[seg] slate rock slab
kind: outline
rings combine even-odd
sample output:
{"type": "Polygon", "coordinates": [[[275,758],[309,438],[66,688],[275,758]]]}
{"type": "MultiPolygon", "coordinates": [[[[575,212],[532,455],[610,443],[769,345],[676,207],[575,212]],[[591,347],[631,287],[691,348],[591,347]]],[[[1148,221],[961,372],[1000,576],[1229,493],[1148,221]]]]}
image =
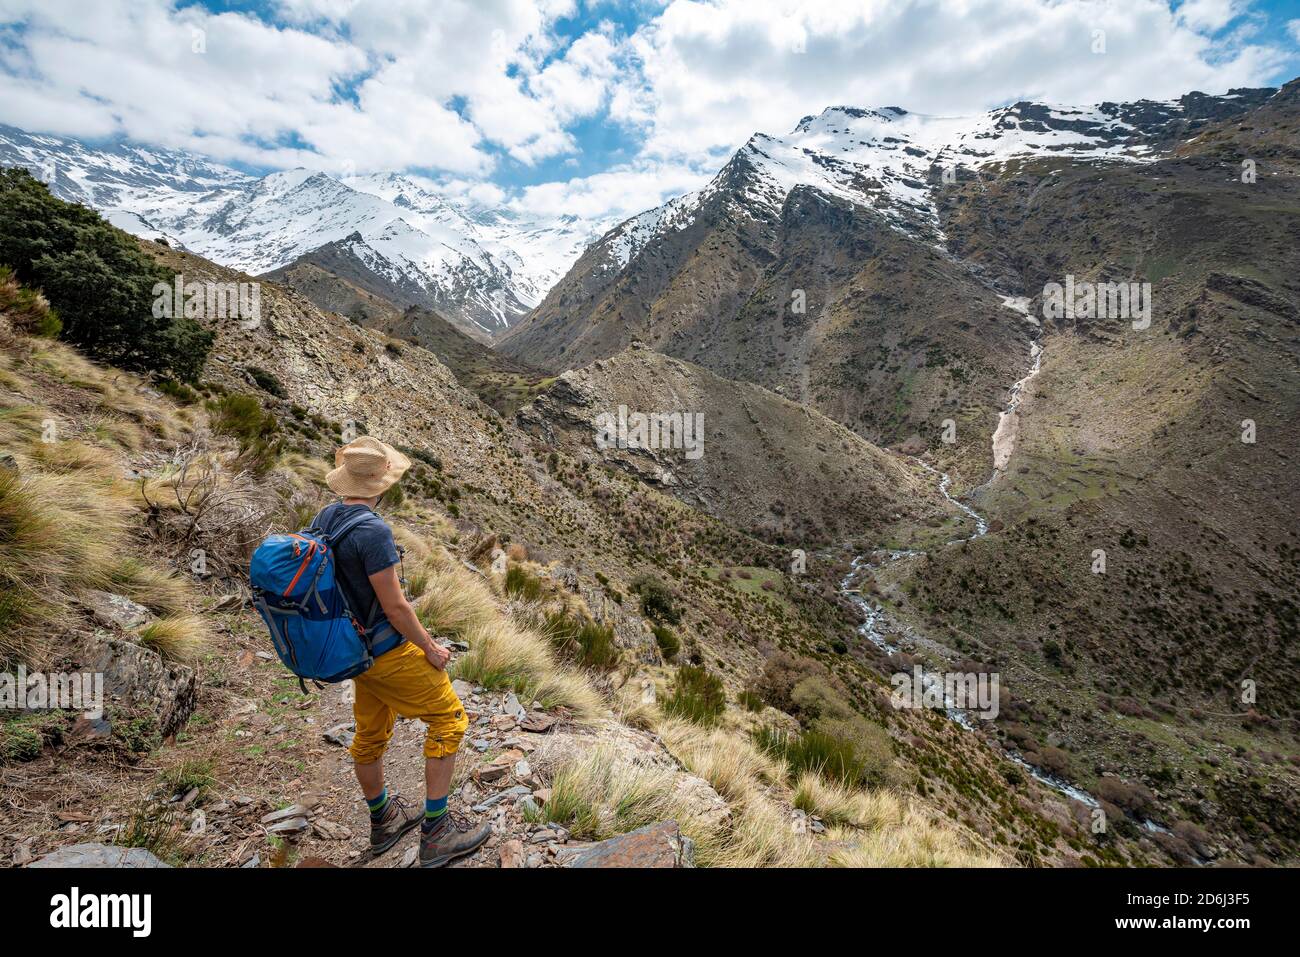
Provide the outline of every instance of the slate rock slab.
{"type": "Polygon", "coordinates": [[[171,867],[144,848],[128,848],[95,843],[84,843],[60,848],[29,864],[30,868],[168,868],[171,867]]]}
{"type": "Polygon", "coordinates": [[[578,868],[681,868],[694,866],[694,842],[682,834],[676,821],[668,820],[641,828],[580,849],[567,860],[568,866],[578,868]]]}

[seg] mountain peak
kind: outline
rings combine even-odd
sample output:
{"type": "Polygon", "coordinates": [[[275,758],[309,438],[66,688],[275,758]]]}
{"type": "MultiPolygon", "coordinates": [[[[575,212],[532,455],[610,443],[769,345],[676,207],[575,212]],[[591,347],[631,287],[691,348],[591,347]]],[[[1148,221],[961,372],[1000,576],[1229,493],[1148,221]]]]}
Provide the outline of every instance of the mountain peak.
{"type": "Polygon", "coordinates": [[[0,163],[29,168],[61,198],[98,209],[119,227],[148,238],[160,237],[229,267],[257,275],[280,269],[327,245],[346,246],[382,271],[378,281],[402,304],[431,306],[492,334],[509,327],[545,294],[610,222],[592,222],[571,214],[544,218],[508,211],[471,211],[420,177],[393,170],[340,178],[302,166],[254,177],[188,153],[120,144],[98,148],[64,137],[31,134],[17,128],[0,126],[0,163]]]}

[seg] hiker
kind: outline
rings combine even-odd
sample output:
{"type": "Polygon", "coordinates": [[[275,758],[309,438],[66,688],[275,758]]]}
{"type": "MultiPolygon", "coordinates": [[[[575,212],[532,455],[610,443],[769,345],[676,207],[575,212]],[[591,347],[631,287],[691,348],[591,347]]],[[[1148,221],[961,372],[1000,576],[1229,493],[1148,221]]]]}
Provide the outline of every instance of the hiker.
{"type": "Polygon", "coordinates": [[[372,644],[373,666],[354,678],[356,734],[350,748],[357,777],[370,810],[372,857],[388,851],[417,823],[421,825],[420,867],[437,867],[476,851],[490,836],[490,824],[471,827],[447,809],[456,755],[469,721],[445,671],[451,651],[431,639],[404,594],[398,572],[400,557],[391,528],[374,511],[383,497],[411,465],[409,459],[383,442],[365,435],[339,449],[326,483],[342,500],[323,509],[315,524],[325,533],[365,511],[372,514],[339,542],[334,556],[337,580],[355,615],[367,613],[366,634],[372,644]],[[423,813],[386,788],[382,760],[398,716],[421,719],[426,725],[425,756],[426,796],[423,813]]]}

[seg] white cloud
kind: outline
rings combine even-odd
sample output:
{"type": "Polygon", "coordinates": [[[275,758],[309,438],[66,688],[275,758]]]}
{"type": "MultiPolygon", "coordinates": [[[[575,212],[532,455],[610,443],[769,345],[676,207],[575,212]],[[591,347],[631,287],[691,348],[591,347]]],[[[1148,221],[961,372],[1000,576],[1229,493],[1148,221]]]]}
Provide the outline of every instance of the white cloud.
{"type": "Polygon", "coordinates": [[[1127,0],[1123,3],[1086,0],[988,0],[978,4],[962,0],[828,0],[814,5],[794,0],[752,0],[712,3],[676,0],[628,42],[641,70],[623,79],[612,97],[612,110],[624,120],[648,126],[647,154],[666,158],[698,156],[723,144],[740,144],[752,131],[785,132],[801,117],[833,104],[901,106],[913,111],[950,114],[980,111],[1019,98],[1081,103],[1149,97],[1173,97],[1190,90],[1221,91],[1233,86],[1259,85],[1284,61],[1280,49],[1263,45],[1217,43],[1198,30],[1228,24],[1241,6],[1213,0],[1192,0],[1180,16],[1159,0],[1127,0]],[[1096,30],[1105,32],[1105,54],[1091,52],[1096,30]]]}
{"type": "Polygon", "coordinates": [[[340,23],[360,0],[277,0],[276,7],[283,18],[288,22],[301,25],[324,21],[332,23],[340,23]]]}
{"type": "Polygon", "coordinates": [[[595,218],[614,217],[625,218],[660,204],[667,199],[703,186],[715,170],[672,163],[645,163],[619,167],[594,175],[527,187],[510,205],[519,212],[545,217],[567,215],[595,218]]]}
{"type": "Polygon", "coordinates": [[[361,171],[419,166],[459,173],[487,174],[495,164],[493,145],[528,163],[577,148],[563,124],[601,108],[612,71],[604,65],[610,42],[598,34],[582,39],[539,72],[539,64],[557,48],[550,30],[556,17],[573,13],[572,1],[503,0],[489,4],[471,0],[281,0],[276,9],[290,26],[278,26],[242,13],[213,14],[198,6],[177,7],[174,0],[112,0],[79,4],[76,12],[32,0],[0,0],[0,25],[21,24],[0,45],[0,66],[7,95],[0,103],[0,120],[29,128],[80,136],[119,134],[151,144],[201,149],[219,159],[278,165],[288,160],[332,171],[346,168],[361,171]]]}
{"type": "MultiPolygon", "coordinates": [[[[829,105],[897,105],[914,111],[950,114],[975,112],[1021,98],[1077,103],[1179,95],[1195,88],[1210,92],[1266,83],[1296,57],[1249,0],[727,0],[673,0],[635,4],[649,19],[629,37],[605,22],[576,38],[557,35],[559,20],[600,9],[599,0],[274,0],[279,23],[172,0],[85,0],[57,5],[40,0],[0,0],[0,123],[88,138],[122,135],[150,144],[191,149],[224,160],[274,167],[301,165],[338,173],[428,168],[452,182],[446,189],[480,204],[509,200],[516,210],[591,215],[630,214],[699,183],[755,131],[781,133],[829,105]],[[576,157],[582,149],[574,125],[594,118],[618,125],[640,152],[596,175],[533,186],[510,197],[491,179],[505,155],[525,165],[576,157]],[[1096,30],[1105,31],[1105,54],[1091,52],[1096,30]],[[198,29],[207,52],[192,52],[198,29]]],[[[1288,35],[1300,43],[1300,20],[1291,20],[1288,35]]]]}
{"type": "Polygon", "coordinates": [[[1177,9],[1178,18],[1194,29],[1213,32],[1221,29],[1242,13],[1242,8],[1246,5],[1235,0],[1185,0],[1177,9]]]}

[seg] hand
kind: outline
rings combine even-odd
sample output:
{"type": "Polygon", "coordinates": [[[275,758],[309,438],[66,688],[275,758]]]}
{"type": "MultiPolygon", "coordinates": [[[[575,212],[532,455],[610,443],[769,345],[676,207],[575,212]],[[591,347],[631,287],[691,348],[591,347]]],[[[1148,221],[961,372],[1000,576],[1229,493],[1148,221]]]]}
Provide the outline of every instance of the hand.
{"type": "Polygon", "coordinates": [[[439,670],[443,670],[446,666],[450,659],[451,653],[449,649],[431,640],[425,650],[425,654],[426,658],[433,667],[439,670]]]}

